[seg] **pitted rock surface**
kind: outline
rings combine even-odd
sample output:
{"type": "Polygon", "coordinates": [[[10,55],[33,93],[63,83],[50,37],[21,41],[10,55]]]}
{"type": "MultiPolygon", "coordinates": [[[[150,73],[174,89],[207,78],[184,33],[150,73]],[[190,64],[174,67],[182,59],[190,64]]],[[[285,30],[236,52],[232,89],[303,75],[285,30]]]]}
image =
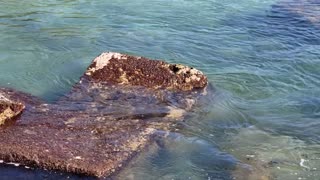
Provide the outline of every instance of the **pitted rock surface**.
{"type": "Polygon", "coordinates": [[[12,120],[18,116],[18,115],[22,113],[22,112],[25,107],[22,103],[18,102],[12,100],[7,98],[4,94],[0,93],[0,125],[5,125],[3,124],[8,123],[8,121],[12,120]]]}
{"type": "Polygon", "coordinates": [[[92,80],[100,82],[106,81],[112,83],[127,84],[139,86],[144,86],[149,88],[160,89],[165,89],[185,91],[192,90],[198,88],[204,88],[207,84],[207,79],[205,75],[201,72],[193,68],[187,66],[176,64],[169,64],[163,61],[155,60],[150,60],[146,58],[142,57],[133,56],[125,55],[117,53],[107,52],[109,53],[104,53],[97,57],[89,67],[86,73],[87,77],[92,80]]]}
{"type": "MultiPolygon", "coordinates": [[[[174,66],[163,62],[119,54],[104,53],[93,61],[86,73],[70,92],[53,104],[47,104],[30,95],[12,90],[0,88],[0,94],[13,102],[18,102],[25,107],[23,113],[14,120],[12,124],[0,127],[0,159],[6,162],[16,162],[25,165],[102,177],[110,176],[124,167],[134,155],[145,149],[153,140],[153,138],[158,130],[167,131],[174,129],[177,122],[183,120],[186,111],[190,111],[197,103],[198,99],[205,94],[206,77],[196,69],[194,74],[204,82],[191,81],[180,86],[171,82],[179,83],[184,81],[177,73],[169,72],[170,67],[174,66]],[[122,76],[119,71],[114,71],[114,68],[122,68],[129,82],[118,80],[122,76]],[[164,79],[158,79],[154,76],[158,73],[160,78],[162,73],[171,73],[164,79]],[[131,62],[127,63],[118,57],[125,57],[131,62]],[[142,74],[131,74],[136,71],[143,72],[142,74]],[[167,84],[160,84],[167,81],[167,84]]],[[[181,75],[192,70],[183,66],[181,75]]],[[[184,75],[185,80],[193,75],[184,75]]],[[[3,100],[1,106],[7,107],[3,100]]]]}

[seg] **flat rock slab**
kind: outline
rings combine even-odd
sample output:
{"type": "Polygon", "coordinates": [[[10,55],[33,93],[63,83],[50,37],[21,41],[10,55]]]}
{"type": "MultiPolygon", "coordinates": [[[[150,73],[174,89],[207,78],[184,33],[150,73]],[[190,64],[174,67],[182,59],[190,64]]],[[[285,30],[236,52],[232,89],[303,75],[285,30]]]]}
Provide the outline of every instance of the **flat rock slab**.
{"type": "Polygon", "coordinates": [[[6,100],[0,101],[0,110],[10,107],[13,113],[8,119],[7,115],[5,120],[12,119],[12,124],[0,126],[0,159],[6,162],[15,162],[25,165],[102,177],[110,176],[125,166],[132,157],[150,144],[158,130],[168,131],[174,128],[176,122],[183,120],[185,112],[192,109],[200,97],[206,94],[207,79],[200,71],[186,66],[169,64],[162,61],[150,60],[146,58],[132,56],[115,53],[103,53],[92,62],[85,74],[69,93],[53,104],[47,104],[27,94],[6,89],[0,87],[0,97],[6,100]],[[18,108],[11,108],[10,104],[19,104],[18,108]]]}

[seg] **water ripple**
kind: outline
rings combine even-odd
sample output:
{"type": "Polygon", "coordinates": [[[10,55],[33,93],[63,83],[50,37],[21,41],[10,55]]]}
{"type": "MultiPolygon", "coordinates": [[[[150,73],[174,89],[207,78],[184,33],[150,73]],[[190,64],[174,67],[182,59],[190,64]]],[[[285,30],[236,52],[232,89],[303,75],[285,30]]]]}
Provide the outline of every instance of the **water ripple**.
{"type": "Polygon", "coordinates": [[[188,121],[181,124],[183,128],[180,132],[184,138],[167,140],[168,146],[159,150],[149,158],[145,155],[139,167],[131,167],[135,172],[124,176],[133,179],[140,177],[158,178],[166,179],[180,177],[198,179],[209,178],[231,179],[234,172],[245,179],[247,165],[256,167],[254,174],[270,172],[281,179],[296,178],[315,179],[318,170],[307,170],[299,165],[301,158],[306,160],[305,165],[312,167],[320,167],[319,156],[315,153],[319,148],[320,90],[320,3],[316,0],[265,0],[261,1],[251,0],[227,1],[207,0],[203,1],[187,0],[165,1],[161,0],[137,1],[122,0],[112,1],[67,0],[61,1],[10,0],[0,2],[0,85],[11,87],[31,93],[50,101],[54,101],[68,91],[79,78],[92,59],[103,51],[116,51],[191,65],[205,72],[216,89],[215,95],[209,98],[205,108],[195,110],[188,121]],[[245,157],[252,149],[264,160],[268,157],[281,156],[281,161],[274,159],[265,165],[258,158],[248,162],[245,157]],[[238,166],[234,159],[230,160],[232,155],[239,159],[242,165],[238,166]],[[220,149],[231,154],[227,156],[219,156],[220,149]],[[223,168],[215,162],[227,162],[223,168]],[[283,147],[277,143],[278,138],[287,147],[283,147]],[[302,156],[300,152],[305,151],[309,158],[302,156]],[[200,148],[193,151],[187,148],[200,148]],[[187,173],[182,167],[191,171],[187,173]],[[183,155],[178,153],[183,150],[183,155]]]}

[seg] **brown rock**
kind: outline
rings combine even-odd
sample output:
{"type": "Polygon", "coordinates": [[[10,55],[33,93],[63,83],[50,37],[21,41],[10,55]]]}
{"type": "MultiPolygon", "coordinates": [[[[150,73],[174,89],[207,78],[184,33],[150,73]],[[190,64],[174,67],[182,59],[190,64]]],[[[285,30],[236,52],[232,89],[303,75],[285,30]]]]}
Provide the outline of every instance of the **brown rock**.
{"type": "Polygon", "coordinates": [[[150,88],[159,89],[166,89],[183,91],[187,91],[192,90],[198,88],[204,88],[207,84],[207,79],[205,75],[201,72],[193,68],[187,66],[176,64],[169,64],[162,61],[154,60],[150,60],[146,58],[126,55],[118,53],[107,52],[109,53],[102,53],[99,57],[95,58],[93,62],[85,73],[90,80],[101,82],[109,82],[117,84],[126,84],[138,86],[142,86],[150,88]]]}
{"type": "Polygon", "coordinates": [[[18,116],[22,112],[25,107],[22,103],[16,102],[13,101],[7,98],[7,97],[0,93],[0,125],[3,125],[8,122],[6,121],[12,120],[18,116]]]}
{"type": "MultiPolygon", "coordinates": [[[[25,165],[33,166],[101,177],[110,176],[125,166],[128,161],[136,154],[147,147],[153,140],[154,136],[158,130],[171,130],[176,122],[182,120],[185,113],[196,104],[199,97],[203,96],[207,82],[205,77],[201,72],[184,66],[170,65],[160,61],[156,61],[124,55],[105,53],[98,57],[89,68],[84,77],[73,88],[69,93],[54,104],[45,104],[32,96],[6,89],[0,89],[0,94],[22,104],[25,104],[25,110],[14,123],[8,126],[0,127],[0,158],[6,162],[16,162],[25,165]]],[[[4,109],[12,106],[3,104],[4,109]]],[[[13,108],[11,113],[20,108],[13,108]]]]}

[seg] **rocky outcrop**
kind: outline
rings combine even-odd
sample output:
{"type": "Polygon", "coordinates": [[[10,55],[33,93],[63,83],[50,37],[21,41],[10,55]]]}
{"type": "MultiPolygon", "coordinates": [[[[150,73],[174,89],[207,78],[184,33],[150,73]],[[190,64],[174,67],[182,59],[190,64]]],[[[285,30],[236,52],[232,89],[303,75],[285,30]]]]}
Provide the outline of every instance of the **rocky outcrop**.
{"type": "Polygon", "coordinates": [[[18,116],[22,112],[25,107],[22,103],[16,102],[13,101],[7,98],[7,97],[0,93],[0,125],[5,125],[3,124],[8,123],[8,121],[12,120],[18,116]]]}
{"type": "MultiPolygon", "coordinates": [[[[5,122],[13,117],[17,117],[12,124],[5,126],[0,126],[0,159],[6,162],[15,162],[27,165],[95,176],[99,177],[110,176],[125,166],[128,161],[136,154],[147,147],[151,143],[158,130],[169,131],[174,129],[177,122],[183,120],[185,113],[193,108],[199,99],[206,94],[207,79],[200,71],[186,66],[169,64],[162,61],[156,61],[145,58],[125,55],[117,53],[103,53],[92,62],[85,74],[69,93],[53,104],[47,104],[29,95],[11,90],[0,88],[0,95],[7,98],[0,103],[4,109],[11,109],[9,115],[5,115],[5,122]],[[13,106],[14,102],[19,102],[17,107],[13,106]],[[23,113],[17,116],[24,109],[23,113]],[[6,104],[2,102],[11,102],[6,104]]],[[[5,112],[8,114],[9,110],[1,110],[5,112]]]]}
{"type": "Polygon", "coordinates": [[[106,81],[107,82],[122,84],[128,84],[138,86],[142,86],[155,89],[163,88],[172,90],[187,91],[192,90],[196,88],[202,88],[206,86],[207,82],[206,76],[203,75],[203,73],[193,68],[177,64],[169,64],[162,61],[150,60],[146,58],[133,56],[125,55],[118,53],[114,53],[110,52],[108,53],[104,53],[97,57],[89,67],[85,75],[91,80],[98,82],[106,81]]]}

